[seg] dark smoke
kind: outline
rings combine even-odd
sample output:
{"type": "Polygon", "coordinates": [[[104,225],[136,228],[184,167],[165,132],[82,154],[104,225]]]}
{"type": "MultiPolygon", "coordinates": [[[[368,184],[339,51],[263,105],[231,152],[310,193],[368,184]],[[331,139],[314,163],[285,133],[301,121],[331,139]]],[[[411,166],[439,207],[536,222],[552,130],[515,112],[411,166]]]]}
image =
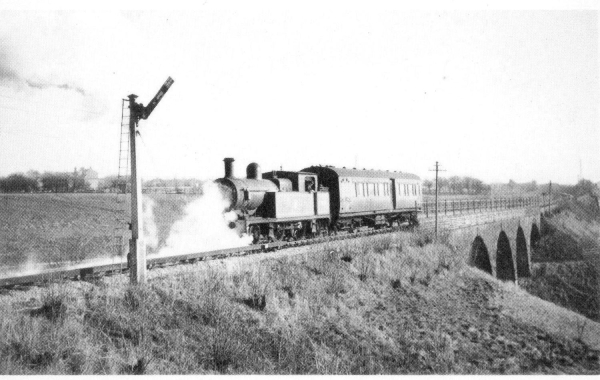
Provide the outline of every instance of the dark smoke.
{"type": "Polygon", "coordinates": [[[13,70],[9,67],[8,58],[3,46],[0,46],[0,84],[14,82],[18,82],[20,78],[18,74],[13,70]]]}
{"type": "Polygon", "coordinates": [[[60,89],[69,90],[75,91],[85,96],[86,95],[85,91],[81,88],[80,87],[72,86],[68,84],[55,84],[36,82],[29,80],[25,80],[25,82],[29,87],[37,89],[58,88],[60,89]]]}
{"type": "Polygon", "coordinates": [[[10,60],[4,46],[0,46],[0,85],[9,86],[14,86],[25,85],[31,88],[38,89],[56,88],[69,91],[74,91],[85,96],[86,92],[81,88],[67,83],[59,84],[37,81],[31,80],[24,77],[15,71],[10,63],[10,60]]]}

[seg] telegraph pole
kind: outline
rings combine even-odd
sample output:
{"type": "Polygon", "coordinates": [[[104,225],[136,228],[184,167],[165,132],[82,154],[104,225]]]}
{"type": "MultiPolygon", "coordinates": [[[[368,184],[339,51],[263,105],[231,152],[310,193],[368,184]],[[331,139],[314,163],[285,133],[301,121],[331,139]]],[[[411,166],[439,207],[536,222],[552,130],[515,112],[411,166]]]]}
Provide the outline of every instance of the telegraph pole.
{"type": "Polygon", "coordinates": [[[446,171],[444,170],[440,170],[439,167],[439,163],[437,160],[435,164],[435,169],[429,171],[435,171],[436,174],[435,179],[435,231],[434,229],[436,239],[437,241],[438,231],[438,196],[439,192],[438,183],[438,172],[441,171],[446,171]]]}
{"type": "Polygon", "coordinates": [[[137,96],[133,94],[128,96],[130,113],[129,128],[131,164],[131,223],[132,237],[130,241],[130,251],[128,255],[128,265],[130,269],[130,282],[134,284],[142,284],[146,282],[146,248],[144,237],[142,210],[142,186],[141,177],[138,171],[139,167],[138,162],[137,143],[140,136],[138,129],[140,119],[147,119],[174,81],[169,77],[155,96],[147,106],[135,102],[137,96]]]}

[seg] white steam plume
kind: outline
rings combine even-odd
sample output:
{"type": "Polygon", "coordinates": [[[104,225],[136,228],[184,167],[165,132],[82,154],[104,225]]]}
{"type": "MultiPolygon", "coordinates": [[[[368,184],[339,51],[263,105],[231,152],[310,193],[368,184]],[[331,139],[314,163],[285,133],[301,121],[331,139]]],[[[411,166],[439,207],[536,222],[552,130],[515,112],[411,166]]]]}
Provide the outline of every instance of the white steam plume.
{"type": "Polygon", "coordinates": [[[240,237],[236,231],[228,227],[229,222],[235,221],[237,215],[233,212],[224,213],[223,211],[228,205],[215,182],[206,182],[203,187],[203,196],[186,206],[184,217],[173,224],[166,242],[166,246],[159,251],[159,255],[171,255],[201,252],[249,245],[253,238],[245,234],[240,237]]]}
{"type": "Polygon", "coordinates": [[[153,200],[147,197],[143,197],[143,201],[142,203],[143,209],[142,214],[143,212],[144,228],[144,236],[145,242],[148,247],[155,248],[158,246],[158,238],[157,227],[154,218],[154,210],[155,204],[153,200]]]}

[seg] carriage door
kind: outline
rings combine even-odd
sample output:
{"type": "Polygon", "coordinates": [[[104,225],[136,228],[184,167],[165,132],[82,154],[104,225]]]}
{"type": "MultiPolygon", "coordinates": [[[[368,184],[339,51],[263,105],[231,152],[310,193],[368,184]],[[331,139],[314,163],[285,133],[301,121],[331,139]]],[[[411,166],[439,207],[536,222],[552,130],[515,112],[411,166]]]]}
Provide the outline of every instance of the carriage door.
{"type": "Polygon", "coordinates": [[[393,209],[395,209],[397,208],[396,195],[396,183],[395,179],[391,179],[391,189],[392,201],[393,209]]]}

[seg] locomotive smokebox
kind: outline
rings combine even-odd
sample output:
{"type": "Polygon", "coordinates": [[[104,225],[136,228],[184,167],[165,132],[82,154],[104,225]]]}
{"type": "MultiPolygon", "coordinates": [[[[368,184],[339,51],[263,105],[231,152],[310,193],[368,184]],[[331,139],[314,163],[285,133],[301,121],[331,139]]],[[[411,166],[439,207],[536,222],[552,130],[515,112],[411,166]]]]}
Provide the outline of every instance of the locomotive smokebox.
{"type": "Polygon", "coordinates": [[[234,178],[234,163],[235,159],[233,158],[224,158],[225,175],[223,176],[226,178],[234,178]]]}
{"type": "Polygon", "coordinates": [[[263,180],[260,167],[257,163],[251,163],[247,168],[247,178],[235,178],[234,173],[233,164],[234,158],[225,158],[225,177],[214,180],[219,186],[222,195],[228,206],[225,211],[235,210],[239,210],[252,215],[262,203],[266,192],[276,192],[279,190],[276,184],[268,180],[263,180]]]}
{"type": "Polygon", "coordinates": [[[247,179],[262,179],[262,175],[261,168],[258,164],[253,162],[247,166],[246,172],[247,174],[247,179]]]}

